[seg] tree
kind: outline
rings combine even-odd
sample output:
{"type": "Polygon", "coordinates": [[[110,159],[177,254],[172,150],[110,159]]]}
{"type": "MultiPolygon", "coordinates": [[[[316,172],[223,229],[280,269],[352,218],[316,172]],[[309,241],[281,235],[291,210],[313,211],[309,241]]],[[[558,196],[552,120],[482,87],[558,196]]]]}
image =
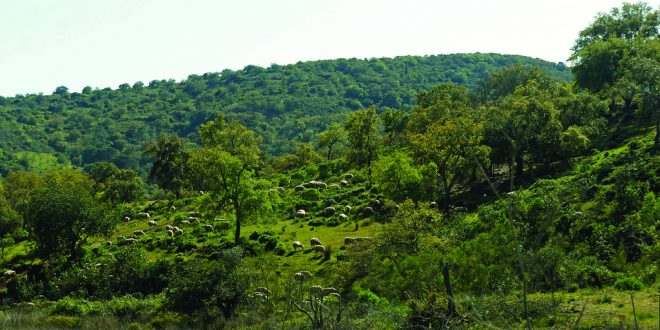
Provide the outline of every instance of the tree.
{"type": "Polygon", "coordinates": [[[353,162],[359,166],[367,166],[368,170],[368,176],[371,177],[371,164],[376,157],[379,142],[378,139],[378,118],[374,107],[368,109],[357,111],[350,114],[348,119],[345,123],[345,128],[348,134],[348,141],[349,145],[348,158],[353,162]]]}
{"type": "Polygon", "coordinates": [[[181,191],[187,184],[186,179],[188,172],[186,168],[187,164],[188,153],[184,149],[182,141],[176,135],[161,135],[155,144],[148,144],[145,149],[145,154],[156,157],[149,173],[150,180],[159,184],[164,190],[172,192],[178,197],[180,197],[181,191]]]}
{"type": "Polygon", "coordinates": [[[408,119],[408,115],[405,111],[399,110],[394,110],[388,107],[380,116],[383,123],[384,132],[386,136],[385,143],[388,146],[392,146],[393,143],[401,144],[403,139],[405,138],[405,130],[407,125],[408,119]]]}
{"type": "Polygon", "coordinates": [[[530,81],[525,85],[519,86],[513,94],[506,97],[496,104],[486,109],[487,136],[491,137],[488,144],[500,155],[509,155],[510,170],[515,162],[517,175],[522,175],[526,157],[539,160],[547,160],[557,155],[559,143],[559,138],[562,128],[558,118],[558,112],[552,100],[551,94],[546,90],[541,89],[535,81],[530,81]]]}
{"type": "Polygon", "coordinates": [[[94,163],[89,172],[89,176],[96,182],[95,187],[95,191],[103,193],[103,198],[114,203],[135,201],[141,199],[145,194],[144,184],[142,180],[135,171],[128,169],[119,169],[115,164],[104,162],[94,163]]]}
{"type": "Polygon", "coordinates": [[[518,86],[523,85],[532,80],[534,80],[539,84],[545,88],[549,88],[556,83],[549,77],[547,73],[537,67],[532,67],[519,64],[501,68],[494,71],[485,78],[479,81],[476,89],[477,99],[481,102],[496,101],[508,95],[512,94],[518,86]]]}
{"type": "Polygon", "coordinates": [[[37,245],[38,254],[44,257],[60,255],[68,255],[71,262],[79,259],[82,250],[81,246],[88,237],[109,234],[115,226],[109,208],[94,197],[93,182],[81,172],[76,170],[56,170],[47,174],[44,178],[45,185],[39,188],[29,195],[29,205],[24,216],[25,222],[30,233],[37,245]]]}
{"type": "Polygon", "coordinates": [[[592,24],[581,31],[572,49],[572,54],[570,59],[573,63],[572,69],[577,85],[595,92],[612,92],[624,99],[624,110],[630,110],[634,94],[627,88],[629,80],[623,79],[621,68],[623,58],[627,57],[634,44],[642,40],[656,40],[659,34],[658,27],[660,23],[660,11],[656,10],[644,3],[624,3],[621,8],[614,8],[608,13],[600,13],[592,24]]]}
{"type": "Polygon", "coordinates": [[[396,201],[402,201],[407,198],[411,198],[417,200],[424,196],[425,189],[423,189],[422,176],[417,169],[413,166],[412,161],[408,156],[400,152],[395,152],[391,155],[382,157],[374,163],[374,180],[386,195],[396,201]]]}
{"type": "Polygon", "coordinates": [[[200,135],[205,147],[193,151],[190,158],[190,165],[195,176],[194,182],[200,187],[211,192],[219,207],[230,206],[233,210],[236,218],[235,235],[235,244],[240,244],[240,232],[242,223],[248,216],[258,212],[265,203],[265,199],[263,183],[255,178],[255,170],[259,165],[261,152],[259,148],[260,139],[251,131],[236,121],[227,124],[221,115],[215,120],[203,125],[200,129],[200,135]]]}
{"type": "Polygon", "coordinates": [[[331,161],[333,158],[333,148],[342,144],[343,144],[346,139],[346,133],[344,129],[337,123],[333,123],[328,130],[319,133],[318,138],[318,144],[320,148],[327,148],[326,159],[331,161]]]}
{"type": "Polygon", "coordinates": [[[443,85],[433,91],[435,103],[421,99],[411,116],[412,131],[411,140],[411,150],[416,159],[421,163],[433,162],[436,166],[436,179],[441,190],[439,195],[443,197],[441,203],[448,212],[451,202],[452,191],[457,183],[467,183],[475,177],[477,168],[486,164],[490,148],[482,144],[483,136],[483,126],[476,121],[476,112],[467,105],[467,91],[462,87],[447,85],[443,85]],[[429,122],[425,127],[424,122],[429,122]]]}

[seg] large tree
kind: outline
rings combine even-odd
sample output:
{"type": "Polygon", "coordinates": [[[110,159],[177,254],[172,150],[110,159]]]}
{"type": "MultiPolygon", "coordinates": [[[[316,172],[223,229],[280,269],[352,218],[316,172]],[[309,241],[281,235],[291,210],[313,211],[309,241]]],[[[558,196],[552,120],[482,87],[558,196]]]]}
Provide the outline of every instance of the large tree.
{"type": "Polygon", "coordinates": [[[210,191],[217,205],[222,208],[229,207],[234,211],[236,221],[235,232],[235,244],[240,244],[240,237],[241,225],[246,218],[260,210],[265,203],[264,184],[255,177],[255,171],[261,162],[260,139],[251,131],[236,121],[226,122],[222,116],[201,126],[200,133],[202,142],[205,146],[192,152],[190,159],[190,165],[195,176],[193,181],[196,186],[202,189],[210,191]]]}
{"type": "Polygon", "coordinates": [[[348,134],[348,141],[349,145],[348,158],[355,164],[359,166],[366,166],[368,169],[368,176],[371,177],[371,165],[377,155],[377,150],[379,145],[378,130],[379,119],[373,106],[372,108],[357,111],[350,114],[349,118],[345,123],[345,128],[348,134]]]}
{"type": "Polygon", "coordinates": [[[45,185],[37,188],[28,195],[29,203],[23,215],[28,229],[37,246],[37,251],[41,256],[46,257],[61,255],[69,256],[69,260],[74,261],[80,257],[82,251],[81,246],[88,237],[109,234],[114,227],[115,222],[112,217],[109,207],[96,198],[93,187],[93,181],[77,170],[57,170],[48,173],[44,178],[45,185]]]}
{"type": "Polygon", "coordinates": [[[342,126],[334,122],[326,131],[321,132],[318,136],[318,144],[320,148],[327,149],[326,159],[331,160],[333,159],[333,151],[337,152],[337,147],[344,143],[346,139],[346,133],[342,126]]]}
{"type": "Polygon", "coordinates": [[[436,166],[436,175],[437,185],[441,190],[438,195],[442,197],[441,203],[447,212],[451,204],[453,190],[458,183],[468,183],[474,178],[479,166],[486,166],[490,148],[483,144],[483,126],[477,120],[477,113],[469,105],[465,88],[449,84],[445,84],[420,97],[419,106],[415,108],[411,117],[411,150],[417,159],[422,163],[433,162],[436,166]],[[431,94],[432,98],[423,99],[431,94]]]}
{"type": "Polygon", "coordinates": [[[146,146],[145,153],[156,158],[149,173],[149,178],[153,181],[159,184],[161,188],[174,193],[178,198],[186,184],[186,177],[188,174],[186,169],[188,154],[185,150],[182,140],[174,135],[161,135],[155,144],[150,144],[146,146]]]}
{"type": "Polygon", "coordinates": [[[600,13],[591,25],[581,31],[572,49],[572,54],[570,59],[573,63],[572,69],[577,85],[595,92],[605,92],[613,99],[620,96],[624,102],[624,110],[630,110],[635,93],[621,69],[624,58],[628,57],[633,45],[643,40],[656,40],[659,34],[660,12],[644,3],[624,3],[621,8],[614,8],[608,13],[600,13]]]}

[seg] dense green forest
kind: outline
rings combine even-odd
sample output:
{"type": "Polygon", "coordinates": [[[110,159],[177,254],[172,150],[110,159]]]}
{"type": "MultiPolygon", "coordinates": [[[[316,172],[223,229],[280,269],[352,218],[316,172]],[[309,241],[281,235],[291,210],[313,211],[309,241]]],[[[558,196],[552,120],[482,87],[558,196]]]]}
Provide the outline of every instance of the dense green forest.
{"type": "Polygon", "coordinates": [[[0,99],[0,173],[5,175],[12,170],[39,170],[54,166],[81,166],[101,161],[112,162],[123,168],[131,168],[145,175],[150,160],[142,155],[144,144],[165,133],[174,134],[194,143],[199,142],[198,131],[200,125],[224,113],[228,119],[236,119],[257,133],[263,140],[263,149],[267,154],[278,155],[292,152],[298,142],[313,142],[316,135],[334,123],[343,121],[349,112],[365,107],[376,106],[380,111],[386,107],[409,111],[414,104],[416,94],[439,83],[449,81],[472,87],[492,70],[516,64],[540,67],[559,80],[570,80],[570,73],[564,65],[520,56],[489,54],[458,54],[431,56],[405,56],[393,58],[343,59],[299,63],[285,66],[271,65],[268,69],[249,65],[242,70],[192,75],[182,82],[171,80],[152,81],[147,86],[141,82],[120,85],[117,90],[84,88],[81,92],[73,92],[64,87],[57,88],[52,95],[22,95],[0,99]]]}
{"type": "Polygon", "coordinates": [[[475,329],[491,328],[649,329],[660,328],[660,62],[660,10],[638,2],[600,14],[576,37],[569,68],[525,57],[475,54],[386,59],[321,61],[194,76],[179,84],[169,80],[73,94],[61,87],[51,96],[32,95],[1,99],[8,140],[3,148],[4,172],[0,186],[0,323],[3,328],[260,329],[475,329]]]}

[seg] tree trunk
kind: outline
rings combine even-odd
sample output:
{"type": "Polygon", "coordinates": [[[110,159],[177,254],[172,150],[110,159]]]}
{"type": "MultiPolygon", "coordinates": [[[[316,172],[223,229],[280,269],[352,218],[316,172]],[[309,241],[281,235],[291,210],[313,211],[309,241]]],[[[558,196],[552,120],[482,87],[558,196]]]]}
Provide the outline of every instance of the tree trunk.
{"type": "Polygon", "coordinates": [[[522,155],[518,155],[515,160],[516,162],[516,174],[517,176],[521,176],[523,174],[524,168],[524,161],[522,155]]]}
{"type": "Polygon", "coordinates": [[[328,147],[327,158],[326,156],[327,160],[331,160],[332,150],[333,144],[329,144],[328,147]]]}
{"type": "Polygon", "coordinates": [[[452,316],[456,315],[456,306],[454,300],[453,290],[452,288],[448,263],[444,262],[441,264],[442,269],[444,282],[447,295],[448,299],[447,312],[448,316],[452,316]]]}
{"type": "Polygon", "coordinates": [[[236,217],[235,239],[235,245],[239,245],[240,243],[240,232],[241,228],[242,216],[241,212],[239,210],[240,206],[235,202],[234,201],[234,206],[236,217]]]}

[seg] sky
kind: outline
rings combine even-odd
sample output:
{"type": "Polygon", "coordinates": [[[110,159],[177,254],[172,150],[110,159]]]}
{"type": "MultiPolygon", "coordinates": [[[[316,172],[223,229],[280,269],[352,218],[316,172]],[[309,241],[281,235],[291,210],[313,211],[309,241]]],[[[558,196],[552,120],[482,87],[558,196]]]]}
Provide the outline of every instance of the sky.
{"type": "MultiPolygon", "coordinates": [[[[595,15],[622,5],[623,1],[605,0],[359,0],[120,0],[0,0],[0,96],[33,93],[51,94],[57,86],[67,86],[72,93],[88,86],[95,88],[116,87],[123,83],[147,82],[157,79],[185,79],[188,75],[232,69],[236,70],[250,64],[266,67],[274,63],[287,64],[310,60],[344,58],[361,58],[481,52],[524,55],[556,62],[566,62],[578,33],[592,22],[595,15]]],[[[646,2],[657,9],[658,0],[646,2]]]]}

